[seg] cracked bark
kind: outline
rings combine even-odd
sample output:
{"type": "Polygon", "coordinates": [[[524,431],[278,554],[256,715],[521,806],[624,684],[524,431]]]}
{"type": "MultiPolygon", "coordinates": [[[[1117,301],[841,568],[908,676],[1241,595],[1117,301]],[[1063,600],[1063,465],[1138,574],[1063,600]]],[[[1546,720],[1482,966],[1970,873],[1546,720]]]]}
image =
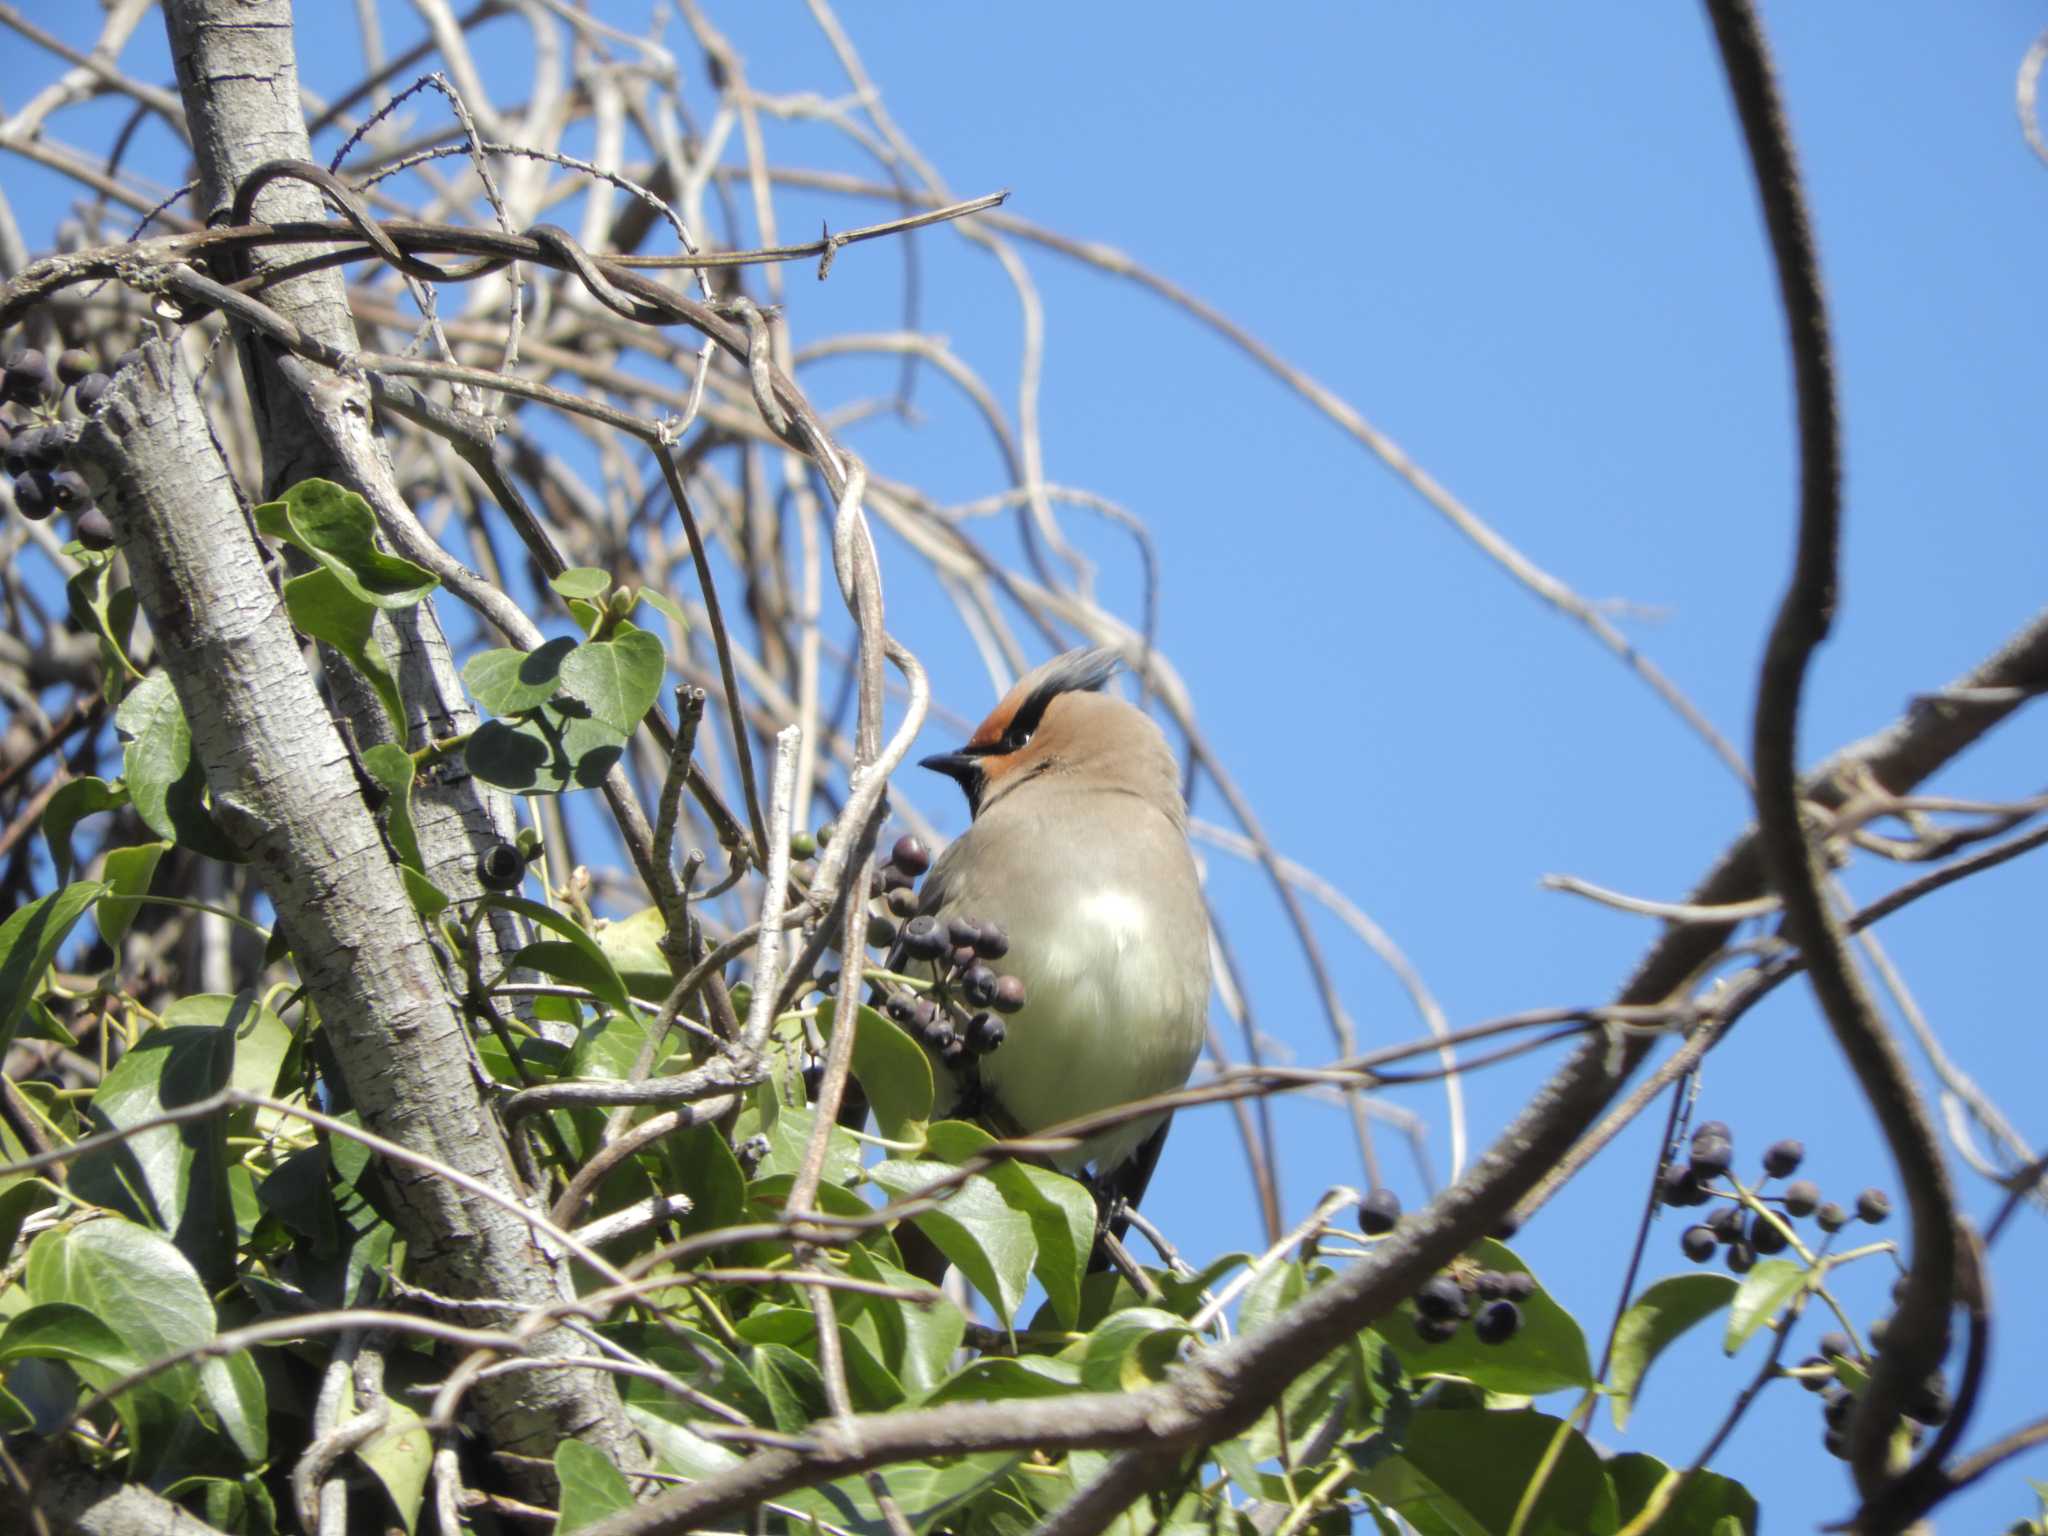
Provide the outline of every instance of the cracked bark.
{"type": "MultiPolygon", "coordinates": [[[[270,159],[312,159],[300,101],[290,0],[167,0],[165,18],[196,157],[199,208],[208,216],[226,211],[247,174],[270,159]]],[[[263,453],[266,498],[310,476],[330,479],[364,495],[383,522],[409,516],[360,387],[307,363],[295,380],[279,368],[272,343],[238,332],[236,342],[263,453]]],[[[516,833],[511,797],[472,778],[457,758],[422,778],[414,792],[414,814],[427,876],[456,900],[482,895],[475,864],[482,850],[516,833]]],[[[408,749],[477,725],[434,608],[423,605],[378,619],[375,630],[392,660],[408,713],[408,749]]],[[[323,271],[264,287],[262,301],[308,334],[352,359],[360,346],[339,272],[323,271]]],[[[393,739],[390,724],[376,696],[348,665],[323,651],[330,686],[359,748],[393,739]]],[[[283,178],[262,189],[255,206],[265,219],[323,219],[327,213],[316,188],[283,178]]],[[[514,951],[530,936],[514,914],[493,913],[484,932],[487,956],[514,951]]],[[[307,247],[279,246],[253,251],[247,260],[253,272],[273,271],[314,253],[307,247]]]]}
{"type": "MultiPolygon", "coordinates": [[[[326,711],[207,424],[203,406],[169,346],[157,340],[119,374],[80,445],[111,481],[106,503],[141,602],[183,706],[224,830],[244,851],[275,905],[353,1103],[371,1129],[511,1195],[520,1191],[499,1126],[484,1097],[453,995],[374,817],[362,800],[342,736],[326,711]]],[[[543,1308],[573,1294],[563,1256],[543,1250],[518,1218],[430,1173],[394,1168],[386,1173],[415,1279],[439,1293],[543,1308]]],[[[609,1376],[573,1368],[510,1374],[477,1384],[476,1400],[496,1449],[546,1459],[562,1437],[585,1438],[630,1470],[643,1458],[609,1376]]],[[[535,1353],[582,1358],[593,1351],[580,1337],[559,1328],[535,1339],[535,1353]]]]}

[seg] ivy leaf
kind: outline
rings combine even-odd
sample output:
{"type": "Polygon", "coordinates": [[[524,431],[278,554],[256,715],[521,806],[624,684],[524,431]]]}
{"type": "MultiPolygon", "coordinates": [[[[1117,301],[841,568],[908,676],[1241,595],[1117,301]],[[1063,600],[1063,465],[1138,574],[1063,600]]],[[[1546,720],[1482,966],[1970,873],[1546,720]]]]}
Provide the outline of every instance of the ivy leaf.
{"type": "Polygon", "coordinates": [[[639,590],[639,598],[665,617],[675,628],[676,635],[679,639],[690,631],[687,615],[679,604],[664,594],[654,589],[644,587],[639,590]]]}
{"type": "Polygon", "coordinates": [[[560,1490],[559,1510],[553,1536],[566,1536],[633,1504],[633,1495],[625,1477],[603,1452],[575,1438],[564,1439],[555,1447],[554,1466],[560,1490]]]}
{"type": "Polygon", "coordinates": [[[611,573],[599,567],[570,567],[550,579],[549,586],[563,598],[593,601],[602,596],[611,586],[611,573]]]}
{"type": "Polygon", "coordinates": [[[875,1283],[920,1293],[930,1298],[926,1305],[849,1293],[839,1304],[855,1329],[871,1331],[882,1358],[910,1394],[928,1392],[945,1379],[948,1367],[964,1336],[967,1318],[938,1287],[895,1266],[862,1244],[852,1244],[846,1249],[846,1272],[875,1283]]]}
{"type": "MultiPolygon", "coordinates": [[[[889,1140],[914,1145],[924,1142],[933,1104],[934,1091],[930,1060],[923,1048],[879,1011],[863,1005],[858,1010],[851,1071],[866,1094],[882,1135],[889,1140]]],[[[836,998],[819,1005],[817,1017],[820,1030],[829,1038],[835,1028],[836,998]]]]}
{"type": "Polygon", "coordinates": [[[660,946],[667,930],[659,909],[651,906],[623,918],[599,922],[593,926],[592,934],[626,983],[633,997],[657,1003],[665,999],[675,980],[660,946]]]}
{"type": "Polygon", "coordinates": [[[368,748],[361,756],[367,773],[390,794],[385,806],[387,832],[402,864],[424,874],[424,861],[410,807],[410,795],[416,776],[416,766],[410,754],[396,744],[382,743],[368,748]]]}
{"type": "Polygon", "coordinates": [[[1617,1530],[1616,1498],[1598,1455],[1584,1438],[1559,1419],[1533,1411],[1497,1412],[1474,1410],[1426,1410],[1415,1414],[1398,1452],[1375,1464],[1358,1482],[1362,1490],[1424,1530],[1470,1532],[1501,1536],[1516,1524],[1517,1504],[1542,1463],[1556,1453],[1542,1491],[1520,1528],[1532,1533],[1565,1533],[1588,1536],[1617,1530]]]}
{"type": "Polygon", "coordinates": [[[101,691],[108,703],[117,705],[129,681],[144,676],[126,654],[137,611],[137,597],[132,587],[111,588],[110,579],[113,563],[109,557],[88,552],[80,556],[83,566],[67,583],[68,608],[81,629],[94,633],[97,639],[102,673],[101,691]]]}
{"type": "Polygon", "coordinates": [[[1614,1337],[1610,1383],[1612,1416],[1617,1432],[1624,1429],[1647,1370],[1664,1348],[1700,1321],[1728,1305],[1738,1289],[1734,1277],[1705,1273],[1673,1275],[1648,1287],[1620,1318],[1614,1337]]]}
{"type": "Polygon", "coordinates": [[[622,754],[627,736],[609,725],[587,716],[572,716],[548,706],[516,722],[494,720],[483,723],[470,737],[464,753],[470,772],[486,782],[521,794],[550,794],[599,785],[622,754]]]}
{"type": "MultiPolygon", "coordinates": [[[[96,1314],[119,1338],[129,1360],[149,1362],[205,1344],[215,1336],[215,1321],[208,1293],[187,1259],[166,1239],[120,1217],[107,1217],[76,1227],[45,1232],[30,1246],[25,1271],[26,1288],[33,1303],[65,1302],[96,1314]]],[[[184,1427],[187,1406],[200,1394],[200,1375],[191,1364],[179,1364],[123,1395],[116,1407],[136,1439],[138,1459],[152,1467],[184,1427]]],[[[73,1366],[90,1385],[100,1388],[126,1374],[131,1365],[73,1366]]]]}
{"type": "MultiPolygon", "coordinates": [[[[1644,1536],[1688,1536],[1692,1533],[1721,1533],[1725,1521],[1733,1521],[1732,1530],[1743,1536],[1753,1536],[1758,1522],[1758,1502],[1741,1483],[1702,1468],[1694,1472],[1665,1513],[1644,1532],[1644,1536]]],[[[1657,1486],[1675,1470],[1651,1455],[1627,1452],[1610,1458],[1605,1465],[1616,1495],[1621,1521],[1630,1521],[1644,1509],[1657,1486]]],[[[1722,1278],[1704,1275],[1681,1278],[1722,1278]]]]}
{"type": "Polygon", "coordinates": [[[12,1043],[22,1015],[79,916],[105,893],[106,886],[98,882],[78,882],[22,906],[0,924],[0,1054],[12,1043]]]}
{"type": "Polygon", "coordinates": [[[205,782],[202,768],[192,755],[190,730],[170,677],[159,671],[142,680],[130,690],[115,714],[116,729],[125,737],[124,772],[131,802],[144,823],[158,836],[206,856],[233,863],[240,857],[214,824],[205,807],[205,782]]]}
{"type": "MultiPolygon", "coordinates": [[[[1029,1215],[1013,1208],[993,1181],[980,1174],[970,1176],[936,1208],[912,1218],[918,1227],[988,1300],[1007,1329],[1022,1301],[1037,1247],[1029,1215]]],[[[869,1168],[868,1177],[891,1195],[899,1198],[917,1194],[956,1173],[952,1165],[936,1161],[891,1159],[869,1168]]]]}
{"type": "MultiPolygon", "coordinates": [[[[387,1398],[390,1412],[385,1429],[359,1448],[355,1455],[383,1485],[409,1534],[415,1531],[432,1462],[433,1440],[418,1412],[395,1398],[387,1398]]],[[[566,1440],[563,1444],[582,1444],[566,1440]]]]}
{"type": "Polygon", "coordinates": [[[159,841],[109,851],[104,859],[103,874],[108,890],[95,909],[95,922],[109,948],[116,948],[139,910],[140,902],[134,898],[147,893],[162,855],[173,845],[159,841]]]}
{"type": "Polygon", "coordinates": [[[1181,1318],[1157,1308],[1133,1307],[1114,1313],[1088,1336],[1081,1364],[1081,1381],[1085,1389],[1096,1392],[1128,1392],[1141,1390],[1163,1380],[1168,1367],[1178,1358],[1182,1344],[1195,1335],[1181,1318]]]}
{"type": "Polygon", "coordinates": [[[406,739],[407,725],[402,696],[383,647],[373,631],[377,606],[349,588],[332,568],[324,567],[289,579],[282,586],[286,610],[293,625],[304,634],[331,647],[368,680],[385,709],[397,740],[406,739]]]}
{"type": "Polygon", "coordinates": [[[528,652],[513,648],[496,648],[477,653],[462,669],[462,680],[481,707],[496,716],[516,715],[545,703],[559,687],[562,660],[579,646],[576,638],[562,635],[528,652]]]}
{"type": "MultiPolygon", "coordinates": [[[[914,1532],[924,1532],[1004,1478],[1023,1458],[1021,1453],[997,1451],[944,1459],[940,1464],[908,1463],[890,1466],[882,1483],[901,1515],[914,1532]]],[[[875,1490],[865,1477],[854,1476],[780,1495],[774,1503],[800,1516],[816,1520],[823,1529],[842,1529],[860,1536],[887,1536],[894,1528],[883,1513],[875,1490]]]]}
{"type": "Polygon", "coordinates": [[[572,986],[581,987],[620,1014],[633,1013],[633,998],[626,990],[626,984],[591,934],[554,909],[520,896],[485,896],[484,907],[515,913],[562,937],[564,950],[552,946],[541,950],[537,960],[526,959],[526,952],[548,943],[547,939],[529,945],[511,958],[513,969],[526,965],[549,976],[562,975],[572,986]],[[567,958],[564,949],[574,949],[576,959],[567,958]]]}
{"type": "Polygon", "coordinates": [[[333,572],[343,586],[363,602],[391,611],[411,607],[439,585],[439,578],[425,568],[377,547],[375,515],[364,498],[328,480],[313,478],[289,488],[278,501],[261,504],[254,510],[258,527],[265,535],[289,542],[333,572]]]}
{"type": "MultiPolygon", "coordinates": [[[[235,1227],[228,1192],[227,1126],[225,1116],[215,1115],[178,1125],[164,1125],[141,1131],[78,1159],[71,1186],[82,1197],[164,1231],[194,1264],[206,1264],[210,1284],[222,1284],[232,1273],[235,1256],[235,1227]]],[[[200,1025],[149,1029],[112,1067],[91,1097],[90,1116],[94,1132],[122,1129],[213,1095],[229,1084],[235,1041],[233,1030],[200,1025]]]]}
{"type": "Polygon", "coordinates": [[[1730,1306],[1724,1341],[1724,1351],[1731,1356],[1739,1351],[1744,1343],[1803,1287],[1807,1272],[1801,1265],[1784,1259],[1766,1259],[1761,1261],[1743,1278],[1730,1306]]]}
{"type": "Polygon", "coordinates": [[[560,670],[561,689],[586,705],[592,718],[629,737],[656,701],[666,668],[666,651],[657,637],[628,623],[620,622],[611,639],[580,644],[563,659],[560,670]]]}
{"type": "Polygon", "coordinates": [[[120,808],[129,802],[125,784],[112,784],[95,777],[81,777],[66,782],[54,792],[46,803],[41,825],[60,882],[70,880],[76,862],[71,840],[77,823],[88,816],[120,808]]]}

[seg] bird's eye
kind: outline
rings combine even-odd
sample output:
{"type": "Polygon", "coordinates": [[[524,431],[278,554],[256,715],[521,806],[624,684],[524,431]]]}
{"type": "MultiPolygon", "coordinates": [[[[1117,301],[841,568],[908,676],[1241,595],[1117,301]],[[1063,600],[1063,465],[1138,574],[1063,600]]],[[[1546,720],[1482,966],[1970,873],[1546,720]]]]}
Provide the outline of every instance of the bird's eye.
{"type": "Polygon", "coordinates": [[[1014,726],[1005,735],[1002,741],[1002,748],[1005,753],[1013,753],[1022,749],[1029,743],[1033,735],[1033,729],[1028,726],[1014,726]]]}

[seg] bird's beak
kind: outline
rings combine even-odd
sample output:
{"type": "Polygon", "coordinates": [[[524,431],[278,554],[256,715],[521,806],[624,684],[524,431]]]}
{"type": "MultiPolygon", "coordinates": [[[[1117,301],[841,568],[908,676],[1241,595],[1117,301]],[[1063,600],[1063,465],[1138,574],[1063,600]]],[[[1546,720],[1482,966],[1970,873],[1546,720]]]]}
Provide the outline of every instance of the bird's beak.
{"type": "Polygon", "coordinates": [[[964,751],[932,755],[921,760],[919,766],[946,775],[971,792],[971,785],[981,772],[979,758],[964,751]]]}

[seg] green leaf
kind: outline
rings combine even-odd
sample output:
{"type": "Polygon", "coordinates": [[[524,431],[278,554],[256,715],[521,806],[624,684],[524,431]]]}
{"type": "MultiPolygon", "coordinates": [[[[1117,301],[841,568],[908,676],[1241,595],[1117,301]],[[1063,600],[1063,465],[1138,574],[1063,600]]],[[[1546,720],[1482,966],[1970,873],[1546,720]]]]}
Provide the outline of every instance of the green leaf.
{"type": "Polygon", "coordinates": [[[415,1531],[432,1462],[433,1444],[423,1419],[412,1408],[393,1397],[386,1398],[391,1410],[385,1429],[359,1448],[355,1455],[383,1485],[409,1534],[415,1531]]]}
{"type": "Polygon", "coordinates": [[[740,1220],[746,1208],[746,1179],[729,1145],[716,1127],[699,1125],[663,1138],[661,1150],[670,1174],[665,1186],[689,1194],[694,1207],[676,1221],[681,1233],[687,1236],[728,1226],[740,1220]]]}
{"type": "MultiPolygon", "coordinates": [[[[809,1106],[780,1105],[772,1120],[756,1117],[760,1103],[773,1100],[773,1087],[765,1085],[756,1090],[756,1102],[740,1113],[735,1139],[741,1140],[757,1131],[766,1135],[770,1148],[757,1166],[755,1192],[774,1178],[792,1176],[803,1162],[816,1116],[809,1106]]],[[[844,1185],[860,1177],[860,1145],[844,1128],[834,1125],[829,1132],[823,1179],[828,1186],[844,1185]]]]}
{"type": "Polygon", "coordinates": [[[1524,1536],[1610,1536],[1618,1527],[1615,1494],[1591,1445],[1561,1420],[1532,1411],[1428,1410],[1416,1413],[1398,1452],[1373,1466],[1359,1481],[1360,1488],[1425,1531],[1454,1531],[1479,1536],[1504,1536],[1512,1525],[1517,1504],[1560,1432],[1562,1449],[1523,1528],[1524,1536]]]}
{"type": "Polygon", "coordinates": [[[137,1370],[147,1362],[133,1353],[122,1338],[93,1311],[66,1301],[33,1304],[10,1319],[0,1334],[0,1365],[28,1358],[54,1359],[73,1364],[104,1367],[117,1376],[137,1370]]]}
{"type": "MultiPolygon", "coordinates": [[[[930,1060],[922,1046],[880,1012],[863,1005],[858,1009],[852,1071],[868,1098],[882,1137],[915,1146],[924,1142],[933,1106],[934,1089],[930,1060]]],[[[829,1038],[836,1022],[836,998],[820,1003],[817,1015],[819,1029],[829,1038]]]]}
{"type": "Polygon", "coordinates": [[[1724,1338],[1724,1351],[1731,1356],[1761,1327],[1796,1295],[1805,1284],[1807,1272],[1802,1265],[1784,1259],[1763,1259],[1743,1278],[1732,1301],[1724,1338]]]}
{"type": "MultiPolygon", "coordinates": [[[[826,1416],[827,1408],[823,1379],[816,1365],[785,1345],[770,1343],[758,1345],[753,1352],[752,1373],[770,1404],[775,1427],[790,1434],[801,1432],[812,1420],[826,1416]]],[[[808,1313],[798,1317],[799,1326],[809,1327],[808,1313]]]]}
{"type": "Polygon", "coordinates": [[[1195,1336],[1180,1317],[1156,1308],[1134,1307],[1112,1314],[1088,1336],[1080,1368],[1083,1387],[1092,1392],[1133,1392],[1163,1381],[1168,1367],[1178,1358],[1184,1343],[1195,1336]]]}
{"type": "MultiPolygon", "coordinates": [[[[1723,1521],[1732,1520],[1740,1536],[1752,1536],[1758,1525],[1758,1502],[1741,1483],[1704,1469],[1695,1473],[1665,1513],[1647,1529],[1643,1536],[1692,1536],[1696,1533],[1718,1533],[1723,1521]]],[[[1613,1456],[1605,1465],[1614,1488],[1621,1522],[1627,1523],[1646,1507],[1655,1489],[1673,1469],[1655,1457],[1640,1452],[1613,1456]]]]}
{"type": "MultiPolygon", "coordinates": [[[[917,1226],[989,1301],[1007,1328],[1021,1303],[1038,1246],[1029,1215],[1013,1208],[994,1182],[979,1174],[970,1176],[935,1209],[912,1218],[917,1226]]],[[[955,1173],[951,1165],[942,1162],[891,1159],[868,1169],[869,1177],[893,1197],[913,1196],[955,1173]]]]}
{"type": "MultiPolygon", "coordinates": [[[[29,1296],[37,1303],[66,1302],[94,1313],[118,1335],[129,1357],[148,1363],[204,1345],[215,1336],[213,1305],[197,1273],[179,1249],[153,1232],[118,1217],[107,1217],[78,1226],[44,1233],[30,1246],[24,1275],[29,1296]]],[[[184,1362],[125,1394],[117,1408],[136,1440],[140,1463],[151,1467],[185,1428],[185,1410],[199,1391],[199,1372],[184,1362]]],[[[132,1367],[89,1368],[74,1366],[89,1385],[103,1388],[132,1367]]]]}
{"type": "Polygon", "coordinates": [[[559,1513],[554,1529],[555,1536],[566,1536],[634,1503],[631,1489],[625,1478],[601,1450],[570,1437],[561,1441],[555,1449],[554,1466],[560,1490],[559,1513]]]}
{"type": "Polygon", "coordinates": [[[246,1350],[200,1362],[200,1390],[226,1435],[250,1466],[260,1465],[267,1457],[268,1407],[263,1378],[252,1356],[246,1350]]]}
{"type": "Polygon", "coordinates": [[[94,633],[97,640],[102,673],[101,690],[109,704],[118,704],[128,682],[143,675],[126,654],[137,611],[137,596],[131,587],[112,588],[110,579],[114,561],[105,555],[81,554],[82,568],[67,581],[68,608],[80,629],[94,633]]]}
{"type": "Polygon", "coordinates": [[[371,746],[362,755],[363,768],[390,795],[384,806],[388,836],[403,865],[424,876],[425,866],[410,805],[410,796],[416,774],[416,766],[409,753],[397,745],[385,743],[371,746]]]}
{"type": "Polygon", "coordinates": [[[578,647],[575,637],[564,636],[549,640],[530,652],[512,648],[489,649],[474,655],[462,670],[462,680],[480,706],[493,715],[514,715],[539,706],[551,698],[559,686],[562,660],[578,647]]]}
{"type": "Polygon", "coordinates": [[[524,946],[512,957],[511,966],[520,969],[530,969],[565,985],[580,988],[618,1007],[606,994],[616,989],[624,996],[624,983],[600,952],[595,955],[576,943],[558,940],[538,940],[524,946]]]}
{"type": "Polygon", "coordinates": [[[866,1246],[853,1243],[846,1251],[845,1268],[849,1274],[880,1284],[921,1293],[931,1299],[924,1305],[856,1294],[843,1298],[839,1304],[854,1329],[871,1333],[879,1353],[909,1394],[926,1393],[942,1382],[965,1334],[966,1317],[938,1287],[895,1266],[866,1246]]]}
{"type": "MultiPolygon", "coordinates": [[[[630,1015],[633,1010],[630,995],[599,944],[585,929],[563,914],[549,907],[510,895],[491,895],[481,899],[483,907],[516,913],[555,934],[580,952],[579,973],[589,979],[572,983],[584,987],[619,1013],[630,1015]]],[[[530,963],[515,957],[514,966],[530,963]]]]}
{"type": "Polygon", "coordinates": [[[417,604],[440,583],[436,575],[416,564],[377,547],[375,515],[364,498],[329,481],[314,478],[289,488],[279,501],[262,504],[254,510],[259,529],[268,536],[289,541],[333,572],[345,588],[362,601],[390,611],[417,604]]]}
{"type": "Polygon", "coordinates": [[[108,890],[95,909],[95,920],[102,937],[115,950],[140,908],[140,902],[134,898],[147,893],[162,855],[173,845],[160,841],[109,851],[104,861],[103,874],[108,890]]]}
{"type": "Polygon", "coordinates": [[[115,714],[115,725],[124,738],[124,773],[131,802],[144,823],[157,835],[203,855],[233,862],[240,856],[219,831],[205,808],[206,787],[203,770],[192,754],[190,732],[178,697],[167,674],[153,673],[131,688],[115,714]]]}
{"type": "Polygon", "coordinates": [[[664,1002],[675,980],[660,946],[667,930],[659,909],[651,906],[621,919],[597,922],[592,929],[593,936],[625,982],[633,997],[655,1003],[664,1002]]]}
{"type": "Polygon", "coordinates": [[[464,757],[471,772],[485,782],[522,794],[552,794],[599,785],[622,754],[627,736],[609,725],[589,716],[570,716],[549,705],[518,721],[488,720],[469,736],[464,757]]]}
{"type": "MultiPolygon", "coordinates": [[[[1413,1303],[1403,1303],[1401,1320],[1389,1320],[1379,1331],[1410,1375],[1447,1374],[1466,1378],[1487,1390],[1501,1394],[1532,1395],[1569,1388],[1586,1389],[1593,1385],[1592,1368],[1583,1333],[1575,1320],[1540,1287],[1519,1305],[1524,1322],[1513,1338],[1501,1345],[1481,1344],[1471,1328],[1462,1328],[1448,1341],[1427,1345],[1413,1332],[1413,1303]]],[[[1487,1270],[1527,1273],[1526,1266],[1504,1245],[1488,1239],[1468,1250],[1468,1257],[1487,1270]]]]}
{"type": "Polygon", "coordinates": [[[41,823],[41,829],[50,849],[58,881],[70,880],[75,861],[71,840],[76,824],[87,816],[116,809],[129,802],[125,784],[110,784],[94,776],[71,779],[55,791],[46,803],[41,823]]]}
{"type": "Polygon", "coordinates": [[[1095,1236],[1096,1208],[1093,1196],[1079,1182],[1056,1172],[1019,1162],[1004,1162],[989,1172],[1014,1209],[1026,1212],[1039,1247],[1033,1270],[1063,1326],[1078,1328],[1082,1285],[1095,1236]]]}
{"type": "Polygon", "coordinates": [[[658,638],[622,620],[609,640],[585,642],[562,660],[560,681],[562,690],[585,705],[594,719],[629,737],[656,701],[666,668],[666,652],[658,638]]]}
{"type": "Polygon", "coordinates": [[[1730,1303],[1738,1287],[1732,1276],[1697,1273],[1671,1276],[1648,1287],[1620,1318],[1614,1337],[1610,1378],[1611,1408],[1616,1431],[1624,1429],[1646,1371],[1665,1347],[1693,1326],[1730,1303]]]}
{"type": "Polygon", "coordinates": [[[79,916],[105,893],[106,886],[98,882],[79,882],[23,905],[0,924],[0,1055],[12,1043],[23,1013],[79,916]]]}
{"type": "Polygon", "coordinates": [[[1025,1355],[1014,1357],[986,1356],[973,1360],[927,1395],[918,1406],[930,1407],[953,1401],[1000,1401],[1067,1395],[1083,1390],[1079,1367],[1070,1361],[1047,1356],[1025,1355]]]}
{"type": "Polygon", "coordinates": [[[679,639],[690,631],[686,613],[678,603],[659,591],[643,587],[638,594],[640,599],[654,608],[675,626],[676,635],[679,639]]]}
{"type": "MultiPolygon", "coordinates": [[[[892,1464],[879,1480],[913,1530],[921,1534],[1001,1480],[1023,1459],[1019,1452],[988,1452],[947,1459],[941,1464],[892,1464]]],[[[883,1514],[876,1493],[864,1476],[855,1476],[778,1496],[774,1506],[863,1536],[885,1536],[892,1529],[883,1514]]]]}
{"type": "Polygon", "coordinates": [[[605,593],[611,585],[611,574],[602,568],[592,567],[570,567],[550,579],[549,586],[562,597],[593,601],[605,593]]]}
{"type": "MultiPolygon", "coordinates": [[[[215,1114],[196,1120],[139,1131],[110,1146],[85,1154],[75,1165],[70,1187],[82,1198],[117,1211],[167,1233],[188,1257],[207,1266],[209,1283],[222,1284],[233,1272],[236,1243],[227,1179],[226,1115],[215,1114]]],[[[114,1064],[92,1096],[90,1112],[94,1132],[122,1129],[208,1097],[228,1086],[235,1047],[234,1032],[217,1027],[172,1027],[151,1028],[114,1064]]]]}
{"type": "MultiPolygon", "coordinates": [[[[605,1331],[639,1355],[699,1392],[737,1410],[753,1423],[766,1424],[773,1419],[769,1402],[741,1359],[721,1341],[680,1324],[657,1330],[653,1325],[616,1327],[605,1331]]],[[[620,1389],[629,1407],[643,1408],[650,1415],[678,1427],[702,1419],[702,1412],[661,1385],[638,1377],[621,1378],[620,1389]]]]}
{"type": "Polygon", "coordinates": [[[331,647],[367,679],[385,709],[396,738],[404,741],[408,729],[402,696],[387,655],[373,629],[378,607],[350,588],[333,569],[325,567],[290,578],[282,586],[287,615],[297,630],[331,647]]]}

